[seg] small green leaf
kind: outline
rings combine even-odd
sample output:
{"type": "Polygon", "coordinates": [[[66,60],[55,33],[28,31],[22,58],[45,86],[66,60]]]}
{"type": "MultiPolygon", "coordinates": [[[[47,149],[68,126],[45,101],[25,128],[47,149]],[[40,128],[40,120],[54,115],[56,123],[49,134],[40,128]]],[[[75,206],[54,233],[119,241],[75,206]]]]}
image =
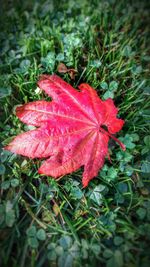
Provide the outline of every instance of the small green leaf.
{"type": "Polygon", "coordinates": [[[91,249],[96,256],[98,256],[101,251],[101,246],[100,245],[95,243],[96,244],[93,244],[91,245],[91,249]]]}
{"type": "Polygon", "coordinates": [[[92,62],[91,60],[90,66],[95,68],[99,68],[102,64],[100,60],[93,60],[92,62]]]}
{"type": "Polygon", "coordinates": [[[150,95],[150,86],[148,86],[143,89],[143,90],[146,95],[150,95]]]}
{"type": "Polygon", "coordinates": [[[57,257],[57,256],[55,251],[51,251],[47,253],[47,258],[51,261],[55,261],[57,257]]]}
{"type": "Polygon", "coordinates": [[[150,149],[150,135],[144,137],[144,142],[148,149],[150,149]]]}
{"type": "Polygon", "coordinates": [[[56,243],[55,243],[51,242],[53,243],[48,244],[47,249],[50,250],[54,250],[56,247],[56,243]]]}
{"type": "Polygon", "coordinates": [[[111,81],[113,82],[110,82],[109,86],[109,90],[114,92],[115,91],[118,89],[118,83],[115,81],[111,81]]]}
{"type": "Polygon", "coordinates": [[[53,71],[54,70],[55,62],[55,53],[53,52],[49,52],[45,58],[41,58],[41,62],[44,67],[48,70],[53,71]]]}
{"type": "Polygon", "coordinates": [[[31,226],[31,227],[27,229],[26,234],[30,237],[34,237],[36,234],[36,227],[35,226],[31,226]]]}
{"type": "Polygon", "coordinates": [[[96,186],[92,193],[91,192],[90,199],[93,200],[96,204],[101,205],[102,204],[103,200],[102,201],[103,197],[102,195],[103,194],[99,193],[105,189],[105,186],[101,185],[97,186],[96,186]]]}
{"type": "Polygon", "coordinates": [[[124,203],[124,198],[122,194],[118,192],[116,193],[115,194],[115,199],[118,205],[118,202],[120,204],[124,203]]]}
{"type": "Polygon", "coordinates": [[[63,253],[64,251],[62,246],[57,246],[55,249],[56,254],[59,256],[63,255],[63,253]]]}
{"type": "Polygon", "coordinates": [[[103,253],[104,258],[109,259],[107,258],[111,258],[113,255],[113,254],[112,250],[108,249],[105,249],[103,253]]]}
{"type": "Polygon", "coordinates": [[[82,198],[84,194],[83,193],[79,187],[73,187],[71,191],[71,196],[76,199],[81,199],[82,198]]]}
{"type": "Polygon", "coordinates": [[[133,149],[135,146],[134,142],[133,144],[133,139],[132,135],[126,134],[125,137],[118,138],[125,144],[126,148],[131,149],[133,149]]]}
{"type": "Polygon", "coordinates": [[[145,161],[142,163],[141,170],[143,173],[150,173],[150,162],[149,161],[145,161]]]}
{"type": "Polygon", "coordinates": [[[123,265],[123,256],[120,250],[116,250],[114,254],[114,256],[116,264],[115,266],[118,267],[122,267],[123,265]]]}
{"type": "Polygon", "coordinates": [[[17,187],[19,184],[19,180],[15,178],[10,181],[11,183],[12,188],[13,187],[17,187]]]}
{"type": "Polygon", "coordinates": [[[128,191],[128,187],[126,183],[122,182],[121,184],[120,182],[117,186],[118,190],[122,193],[126,193],[128,191]]]}
{"type": "Polygon", "coordinates": [[[7,190],[10,186],[10,181],[4,181],[1,183],[1,187],[3,190],[7,190]]]}
{"type": "Polygon", "coordinates": [[[149,152],[149,148],[148,147],[144,147],[141,152],[142,156],[143,155],[149,152]]]}
{"type": "Polygon", "coordinates": [[[4,165],[2,164],[0,164],[0,175],[3,175],[5,173],[5,169],[6,170],[4,165]]]}
{"type": "Polygon", "coordinates": [[[145,209],[141,207],[136,211],[136,212],[139,217],[141,220],[145,218],[146,214],[146,209],[145,209]]]}
{"type": "Polygon", "coordinates": [[[30,247],[35,249],[38,248],[39,243],[36,237],[29,237],[28,239],[28,243],[30,247]]]}
{"type": "Polygon", "coordinates": [[[68,254],[65,260],[65,265],[61,266],[64,267],[72,267],[73,262],[73,258],[71,254],[68,254]]]}
{"type": "Polygon", "coordinates": [[[120,246],[123,242],[124,241],[122,237],[118,236],[115,236],[114,239],[114,243],[116,246],[120,246]]]}
{"type": "Polygon", "coordinates": [[[61,237],[59,241],[60,246],[62,246],[64,250],[69,248],[70,246],[71,248],[72,241],[71,237],[66,235],[66,236],[61,237]]]}
{"type": "Polygon", "coordinates": [[[133,142],[135,142],[139,141],[139,135],[135,133],[129,135],[132,137],[133,142]]]}
{"type": "Polygon", "coordinates": [[[72,255],[67,253],[68,254],[64,253],[66,254],[60,256],[58,260],[58,267],[72,267],[73,262],[73,258],[72,255]]]}
{"type": "Polygon", "coordinates": [[[123,265],[123,258],[122,253],[118,250],[116,250],[113,255],[107,262],[107,267],[115,267],[113,266],[118,267],[122,267],[123,265]]]}
{"type": "Polygon", "coordinates": [[[132,73],[135,75],[139,75],[142,71],[142,66],[141,65],[137,66],[135,64],[132,68],[132,73]]]}
{"type": "Polygon", "coordinates": [[[20,65],[20,69],[21,73],[27,72],[31,64],[30,60],[26,59],[25,59],[21,61],[20,65]]]}
{"type": "Polygon", "coordinates": [[[116,153],[117,159],[118,161],[123,160],[125,162],[130,162],[133,156],[128,152],[126,151],[120,151],[116,153]]]}
{"type": "Polygon", "coordinates": [[[132,54],[132,50],[131,46],[127,45],[124,47],[122,54],[124,54],[122,55],[129,58],[132,54]]]}
{"type": "Polygon", "coordinates": [[[89,249],[89,245],[87,240],[85,239],[81,239],[81,242],[83,249],[88,250],[89,249]]]}
{"type": "Polygon", "coordinates": [[[113,100],[114,96],[114,93],[113,92],[108,90],[108,92],[107,90],[103,96],[104,100],[109,99],[107,98],[112,98],[113,100]]]}
{"type": "Polygon", "coordinates": [[[63,53],[59,53],[56,58],[56,60],[60,62],[64,61],[64,54],[63,53]]]}
{"type": "Polygon", "coordinates": [[[108,169],[108,173],[107,174],[109,179],[113,180],[114,179],[117,177],[117,171],[113,168],[115,167],[111,167],[108,169]]]}
{"type": "Polygon", "coordinates": [[[0,159],[2,163],[6,161],[11,154],[11,152],[9,151],[3,150],[0,155],[0,159]]]}
{"type": "Polygon", "coordinates": [[[44,229],[39,229],[36,234],[37,238],[42,241],[46,239],[46,234],[44,229]]]}
{"type": "Polygon", "coordinates": [[[15,212],[12,208],[11,210],[7,211],[5,216],[5,220],[6,224],[8,227],[12,227],[15,221],[15,212]]]}
{"type": "Polygon", "coordinates": [[[80,248],[77,242],[75,241],[69,250],[71,254],[73,257],[73,258],[77,258],[80,254],[80,248]]]}
{"type": "Polygon", "coordinates": [[[101,82],[100,85],[102,89],[107,90],[108,88],[108,84],[105,82],[101,82]]]}
{"type": "Polygon", "coordinates": [[[5,97],[11,95],[12,89],[11,91],[11,87],[6,87],[8,88],[0,88],[0,99],[5,97]]]}
{"type": "Polygon", "coordinates": [[[83,259],[88,259],[88,251],[86,249],[82,248],[82,251],[81,249],[83,259]]]}

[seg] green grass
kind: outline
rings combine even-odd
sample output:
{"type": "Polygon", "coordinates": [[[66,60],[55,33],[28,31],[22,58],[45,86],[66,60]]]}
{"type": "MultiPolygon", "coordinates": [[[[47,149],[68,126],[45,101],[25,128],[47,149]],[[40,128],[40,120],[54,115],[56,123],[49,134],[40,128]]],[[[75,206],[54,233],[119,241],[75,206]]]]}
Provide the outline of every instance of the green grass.
{"type": "Polygon", "coordinates": [[[0,225],[0,266],[22,267],[29,266],[35,267],[48,266],[70,267],[79,266],[93,267],[97,266],[116,267],[148,267],[150,263],[150,179],[150,90],[148,77],[150,64],[149,47],[149,13],[147,1],[119,1],[115,0],[103,1],[74,1],[17,1],[13,4],[3,1],[1,12],[1,28],[0,38],[1,42],[0,79],[0,135],[1,141],[0,172],[1,176],[0,225]],[[125,126],[118,136],[120,140],[124,142],[127,148],[124,153],[114,142],[110,142],[109,148],[112,164],[106,159],[104,167],[96,178],[90,182],[89,187],[83,190],[81,185],[82,170],[66,176],[57,182],[50,177],[42,177],[36,172],[41,162],[12,154],[2,149],[12,138],[23,131],[28,131],[30,127],[22,124],[15,116],[15,107],[26,102],[38,100],[47,97],[43,93],[39,93],[36,84],[41,73],[57,73],[59,61],[78,70],[75,80],[71,80],[68,74],[61,74],[62,78],[76,87],[82,82],[86,82],[93,86],[104,100],[109,96],[113,97],[116,104],[119,108],[119,116],[125,120],[125,126]]]}

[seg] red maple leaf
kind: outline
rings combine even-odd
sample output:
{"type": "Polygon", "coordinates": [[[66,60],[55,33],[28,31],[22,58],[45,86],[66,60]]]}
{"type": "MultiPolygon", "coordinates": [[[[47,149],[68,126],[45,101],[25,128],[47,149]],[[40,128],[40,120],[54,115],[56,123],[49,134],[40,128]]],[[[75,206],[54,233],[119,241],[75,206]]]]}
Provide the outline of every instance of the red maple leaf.
{"type": "Polygon", "coordinates": [[[52,176],[52,177],[56,178],[72,172],[84,165],[84,169],[82,182],[84,187],[86,187],[91,179],[96,176],[99,170],[104,164],[105,157],[108,153],[108,142],[110,137],[117,141],[124,150],[125,146],[117,139],[112,135],[121,130],[124,123],[123,120],[116,118],[118,111],[114,104],[112,99],[107,99],[106,101],[102,101],[98,96],[95,90],[86,83],[81,84],[79,87],[80,91],[75,90],[74,88],[59,77],[55,75],[43,75],[37,85],[48,94],[53,100],[49,102],[42,100],[34,102],[28,103],[16,109],[16,114],[21,121],[29,125],[33,125],[37,127],[37,129],[26,132],[19,135],[7,146],[4,148],[10,151],[31,158],[47,158],[39,169],[39,173],[52,176]]]}

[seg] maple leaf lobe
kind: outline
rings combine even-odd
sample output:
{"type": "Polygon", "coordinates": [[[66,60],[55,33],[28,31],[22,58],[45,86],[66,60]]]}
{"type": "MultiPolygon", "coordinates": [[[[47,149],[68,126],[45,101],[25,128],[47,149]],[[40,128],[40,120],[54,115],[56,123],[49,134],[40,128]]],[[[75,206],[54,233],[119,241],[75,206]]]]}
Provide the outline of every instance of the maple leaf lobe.
{"type": "Polygon", "coordinates": [[[48,175],[56,178],[72,172],[84,166],[83,178],[82,181],[83,187],[87,186],[90,180],[97,176],[99,169],[101,169],[104,163],[105,158],[108,153],[108,144],[109,138],[113,138],[125,149],[124,145],[112,135],[121,130],[124,123],[124,121],[117,118],[118,109],[116,108],[112,99],[107,99],[106,101],[102,101],[98,96],[95,90],[89,85],[84,83],[79,86],[80,91],[75,90],[73,87],[56,75],[43,75],[39,81],[38,86],[53,99],[49,102],[44,100],[28,103],[16,109],[16,114],[20,120],[24,123],[38,127],[37,129],[26,132],[19,135],[7,146],[4,148],[18,154],[32,158],[47,158],[41,166],[38,173],[48,175]]]}

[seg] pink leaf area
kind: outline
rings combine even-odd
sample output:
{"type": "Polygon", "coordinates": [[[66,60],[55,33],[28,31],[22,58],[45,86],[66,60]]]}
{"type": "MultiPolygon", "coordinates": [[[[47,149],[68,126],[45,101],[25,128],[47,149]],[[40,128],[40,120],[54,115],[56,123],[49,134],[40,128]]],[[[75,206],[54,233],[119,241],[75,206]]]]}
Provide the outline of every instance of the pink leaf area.
{"type": "Polygon", "coordinates": [[[73,172],[80,168],[82,166],[84,166],[83,177],[82,181],[83,187],[87,186],[90,180],[97,176],[99,170],[103,166],[106,155],[108,155],[108,142],[110,138],[112,138],[119,143],[123,150],[125,150],[125,146],[113,135],[122,129],[124,122],[123,120],[117,118],[118,109],[116,108],[112,99],[107,99],[106,101],[102,101],[98,96],[95,90],[89,85],[84,83],[79,86],[79,91],[74,88],[56,75],[43,75],[37,85],[48,95],[52,98],[52,101],[48,102],[44,100],[28,103],[16,108],[16,114],[21,121],[26,124],[36,126],[36,129],[18,135],[5,149],[10,150],[11,152],[32,158],[45,158],[44,162],[38,170],[40,174],[43,174],[57,178],[73,172]]]}

